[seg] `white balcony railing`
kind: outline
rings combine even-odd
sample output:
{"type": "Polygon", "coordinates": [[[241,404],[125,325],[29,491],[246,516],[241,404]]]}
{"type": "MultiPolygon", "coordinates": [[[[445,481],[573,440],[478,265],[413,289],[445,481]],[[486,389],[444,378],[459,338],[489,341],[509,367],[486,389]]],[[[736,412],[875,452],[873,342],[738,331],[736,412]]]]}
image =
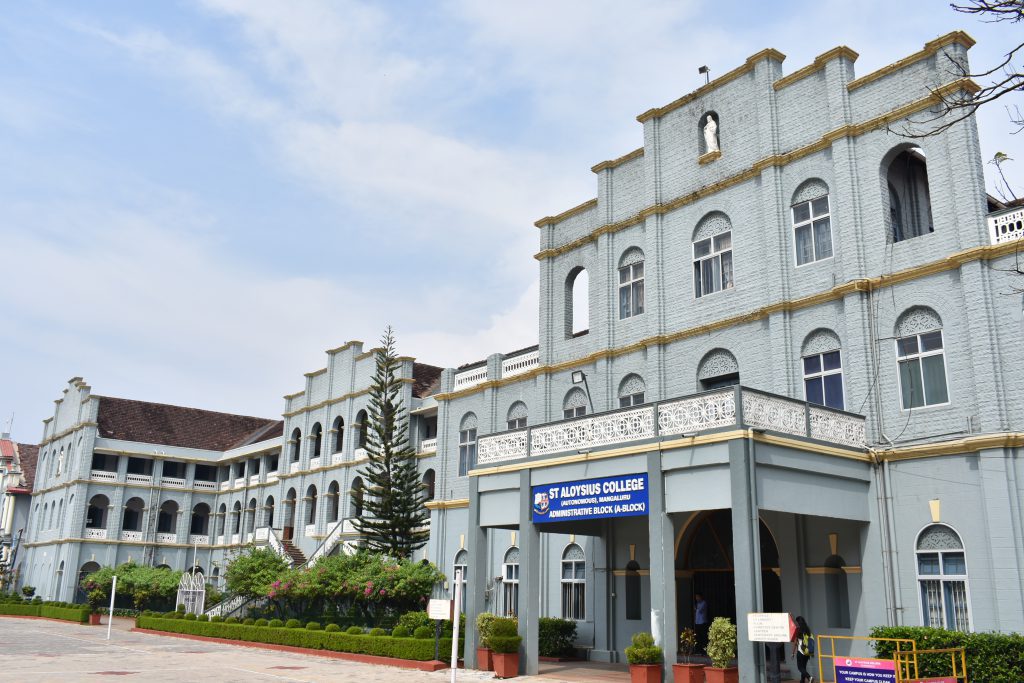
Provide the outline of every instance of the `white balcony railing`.
{"type": "Polygon", "coordinates": [[[278,471],[273,471],[267,473],[266,483],[273,483],[278,481],[278,471]]]}
{"type": "Polygon", "coordinates": [[[243,488],[246,484],[246,478],[244,477],[234,478],[234,488],[243,488]]]}
{"type": "Polygon", "coordinates": [[[309,524],[304,527],[304,535],[307,537],[313,537],[316,533],[316,524],[309,524]]]}
{"type": "Polygon", "coordinates": [[[1024,238],[1024,209],[1017,208],[988,216],[988,222],[991,244],[997,244],[1024,238]]]}
{"type": "Polygon", "coordinates": [[[189,545],[210,545],[210,535],[191,534],[189,537],[189,545]]]}
{"type": "Polygon", "coordinates": [[[121,541],[137,542],[141,542],[143,539],[143,534],[141,531],[123,530],[121,534],[121,541]]]}
{"type": "Polygon", "coordinates": [[[353,452],[353,456],[354,460],[362,460],[367,458],[367,452],[365,448],[356,448],[353,452]]]}
{"type": "Polygon", "coordinates": [[[127,473],[125,479],[126,483],[135,484],[152,485],[152,475],[150,475],[127,473]]]}
{"type": "Polygon", "coordinates": [[[290,463],[289,470],[290,473],[296,473],[300,471],[301,464],[299,461],[290,463]]]}
{"type": "Polygon", "coordinates": [[[437,451],[437,437],[427,439],[423,439],[420,444],[419,453],[432,453],[437,451]]]}
{"type": "Polygon", "coordinates": [[[193,484],[196,489],[207,490],[217,490],[217,484],[216,482],[201,480],[194,480],[194,484],[193,484]]]}
{"type": "Polygon", "coordinates": [[[179,488],[185,488],[185,478],[165,477],[161,477],[161,485],[166,487],[179,488]]]}
{"type": "Polygon", "coordinates": [[[488,379],[487,366],[482,366],[466,370],[455,374],[454,385],[455,390],[465,389],[480,384],[488,379]]]}
{"type": "Polygon", "coordinates": [[[231,544],[239,544],[241,541],[241,534],[232,534],[231,537],[231,541],[230,539],[231,544]]]}
{"type": "Polygon", "coordinates": [[[587,449],[654,437],[654,405],[617,412],[558,423],[550,426],[534,428],[530,434],[530,447],[532,455],[587,449]]]}
{"type": "Polygon", "coordinates": [[[503,360],[501,368],[502,377],[505,378],[521,374],[531,370],[539,365],[539,351],[535,350],[530,352],[514,356],[503,360]]]}
{"type": "Polygon", "coordinates": [[[92,540],[102,540],[107,539],[108,535],[107,529],[103,528],[86,528],[84,531],[84,538],[92,540]]]}
{"type": "Polygon", "coordinates": [[[343,453],[334,453],[331,457],[331,465],[341,465],[344,461],[344,457],[343,453]]]}
{"type": "Polygon", "coordinates": [[[118,473],[104,470],[91,470],[90,474],[90,478],[95,481],[117,481],[118,477],[118,473]]]}
{"type": "Polygon", "coordinates": [[[157,533],[155,538],[157,543],[164,543],[168,544],[177,542],[177,534],[173,533],[157,533]]]}
{"type": "Polygon", "coordinates": [[[250,475],[248,480],[250,486],[258,485],[260,480],[260,474],[253,474],[255,475],[250,475]]]}
{"type": "Polygon", "coordinates": [[[319,458],[314,458],[310,459],[309,464],[309,469],[313,470],[321,467],[322,459],[318,457],[319,458]]]}
{"type": "Polygon", "coordinates": [[[217,545],[225,545],[225,539],[226,539],[225,535],[221,534],[221,535],[217,536],[217,545]]]}

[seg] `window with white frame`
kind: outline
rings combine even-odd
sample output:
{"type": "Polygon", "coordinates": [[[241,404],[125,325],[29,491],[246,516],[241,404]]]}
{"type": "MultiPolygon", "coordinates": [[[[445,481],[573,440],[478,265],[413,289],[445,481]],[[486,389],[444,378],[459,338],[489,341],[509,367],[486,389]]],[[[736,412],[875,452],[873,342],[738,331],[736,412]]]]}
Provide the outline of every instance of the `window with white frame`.
{"type": "Polygon", "coordinates": [[[518,617],[519,584],[519,573],[520,569],[519,560],[520,552],[518,547],[513,546],[506,552],[502,568],[502,605],[505,617],[518,617]]]}
{"type": "Polygon", "coordinates": [[[645,382],[639,375],[631,374],[624,378],[620,385],[619,394],[619,406],[623,408],[643,404],[645,399],[645,382]]]}
{"type": "Polygon", "coordinates": [[[933,330],[927,332],[901,337],[896,340],[899,374],[899,380],[903,409],[908,409],[948,403],[949,398],[947,385],[942,330],[933,330]]]}
{"type": "Polygon", "coordinates": [[[928,627],[942,628],[967,632],[971,630],[970,604],[965,553],[961,538],[952,528],[941,524],[934,524],[925,528],[917,539],[917,570],[920,593],[922,625],[928,627]]]}
{"type": "Polygon", "coordinates": [[[631,248],[625,253],[620,261],[619,274],[619,308],[620,320],[644,313],[644,253],[638,248],[631,248]]]}
{"type": "Polygon", "coordinates": [[[833,253],[830,222],[830,213],[829,198],[827,194],[817,198],[797,203],[792,206],[792,214],[794,230],[794,241],[797,266],[833,257],[833,253]]]}
{"type": "Polygon", "coordinates": [[[510,408],[507,415],[507,428],[510,430],[525,428],[527,425],[528,412],[527,407],[522,401],[516,401],[510,408]]]}
{"type": "Polygon", "coordinates": [[[469,413],[463,419],[460,426],[459,439],[459,476],[466,476],[470,466],[476,461],[477,439],[477,420],[475,414],[469,413]]]}
{"type": "Polygon", "coordinates": [[[724,233],[695,242],[693,246],[695,297],[700,297],[733,287],[731,231],[724,233]]]}
{"type": "Polygon", "coordinates": [[[585,581],[585,555],[581,547],[575,543],[568,546],[565,550],[562,557],[561,587],[562,607],[562,618],[580,621],[585,620],[586,616],[585,605],[586,594],[585,581]]]}
{"type": "Polygon", "coordinates": [[[583,390],[578,387],[575,387],[567,393],[563,403],[563,417],[567,419],[586,415],[587,398],[583,390]]]}
{"type": "Polygon", "coordinates": [[[803,363],[805,398],[808,402],[838,409],[844,409],[844,397],[841,355],[839,350],[809,355],[802,358],[803,363]]]}
{"type": "MultiPolygon", "coordinates": [[[[452,580],[455,581],[457,577],[461,576],[461,598],[459,608],[460,612],[465,612],[468,562],[468,553],[464,548],[456,554],[453,564],[452,580]]],[[[454,600],[455,585],[452,588],[454,600]]]]}

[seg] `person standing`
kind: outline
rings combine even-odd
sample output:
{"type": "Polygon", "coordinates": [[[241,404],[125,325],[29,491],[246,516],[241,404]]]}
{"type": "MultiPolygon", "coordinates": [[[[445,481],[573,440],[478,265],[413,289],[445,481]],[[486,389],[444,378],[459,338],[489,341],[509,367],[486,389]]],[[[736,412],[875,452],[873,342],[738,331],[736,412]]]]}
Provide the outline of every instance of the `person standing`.
{"type": "Polygon", "coordinates": [[[797,662],[797,667],[801,675],[800,683],[814,683],[814,677],[807,672],[807,665],[811,656],[810,641],[812,635],[810,627],[802,616],[798,616],[795,621],[797,628],[792,642],[793,646],[792,650],[797,662]]]}
{"type": "Polygon", "coordinates": [[[706,653],[710,623],[708,606],[702,594],[698,592],[694,594],[694,620],[695,630],[697,637],[697,651],[706,653]]]}

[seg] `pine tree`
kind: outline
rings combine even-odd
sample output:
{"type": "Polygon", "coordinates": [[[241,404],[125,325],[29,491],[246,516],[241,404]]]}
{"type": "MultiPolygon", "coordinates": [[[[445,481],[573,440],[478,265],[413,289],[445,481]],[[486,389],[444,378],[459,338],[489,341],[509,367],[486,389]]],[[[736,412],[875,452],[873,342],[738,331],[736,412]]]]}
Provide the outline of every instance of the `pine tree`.
{"type": "Polygon", "coordinates": [[[382,347],[376,351],[376,369],[370,392],[367,423],[361,428],[367,431],[365,448],[369,462],[359,473],[366,483],[366,495],[364,501],[364,515],[354,520],[355,527],[364,537],[368,549],[395,558],[409,558],[413,551],[427,544],[429,531],[425,528],[429,521],[429,514],[425,507],[425,488],[418,473],[415,454],[408,441],[408,421],[400,395],[403,383],[395,376],[400,364],[395,348],[394,333],[389,325],[382,340],[382,347]]]}

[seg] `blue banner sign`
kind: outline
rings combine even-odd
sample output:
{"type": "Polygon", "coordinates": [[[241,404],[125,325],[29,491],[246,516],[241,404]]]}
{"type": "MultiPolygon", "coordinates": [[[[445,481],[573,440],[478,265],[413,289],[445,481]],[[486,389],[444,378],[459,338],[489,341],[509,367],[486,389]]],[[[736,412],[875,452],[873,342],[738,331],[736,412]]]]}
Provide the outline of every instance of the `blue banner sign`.
{"type": "Polygon", "coordinates": [[[533,501],[533,523],[539,523],[647,515],[649,506],[648,478],[646,473],[573,481],[532,487],[533,501]]]}

